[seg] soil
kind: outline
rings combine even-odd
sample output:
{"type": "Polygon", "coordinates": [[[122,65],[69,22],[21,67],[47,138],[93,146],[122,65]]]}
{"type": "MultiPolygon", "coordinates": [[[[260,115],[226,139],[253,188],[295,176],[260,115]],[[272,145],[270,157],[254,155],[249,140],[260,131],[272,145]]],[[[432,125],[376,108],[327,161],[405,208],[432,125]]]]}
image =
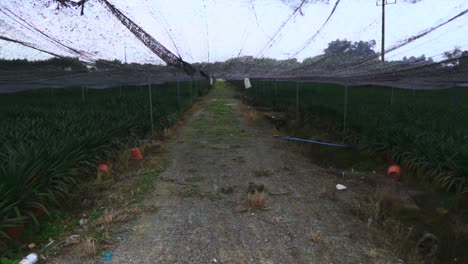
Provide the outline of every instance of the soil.
{"type": "MultiPolygon", "coordinates": [[[[357,172],[349,173],[323,168],[315,165],[289,142],[283,141],[274,136],[279,132],[261,113],[253,110],[239,100],[234,88],[224,82],[217,82],[214,89],[203,100],[200,107],[175,133],[165,144],[168,153],[156,155],[166,155],[171,164],[154,182],[155,189],[142,201],[142,205],[158,207],[154,212],[139,215],[135,220],[122,224],[115,233],[114,243],[111,249],[112,259],[109,263],[302,263],[403,263],[393,252],[390,239],[352,212],[351,202],[359,191],[357,179],[367,179],[368,175],[361,175],[357,172]],[[266,207],[262,209],[251,208],[244,202],[250,182],[265,186],[267,197],[266,207]],[[349,190],[335,191],[336,183],[345,184],[349,190]]],[[[91,258],[69,254],[50,259],[47,263],[104,263],[104,257],[100,255],[91,258]]]]}

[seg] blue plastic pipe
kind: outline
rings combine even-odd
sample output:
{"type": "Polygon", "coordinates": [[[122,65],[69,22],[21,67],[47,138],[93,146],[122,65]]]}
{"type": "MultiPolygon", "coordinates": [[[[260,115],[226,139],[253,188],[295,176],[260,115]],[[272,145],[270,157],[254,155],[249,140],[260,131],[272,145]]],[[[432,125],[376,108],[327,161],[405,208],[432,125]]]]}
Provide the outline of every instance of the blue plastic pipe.
{"type": "Polygon", "coordinates": [[[288,137],[281,137],[282,140],[293,141],[303,142],[308,143],[321,145],[334,147],[345,148],[353,148],[353,146],[349,145],[338,144],[332,143],[323,142],[311,140],[302,139],[298,138],[288,137]]]}

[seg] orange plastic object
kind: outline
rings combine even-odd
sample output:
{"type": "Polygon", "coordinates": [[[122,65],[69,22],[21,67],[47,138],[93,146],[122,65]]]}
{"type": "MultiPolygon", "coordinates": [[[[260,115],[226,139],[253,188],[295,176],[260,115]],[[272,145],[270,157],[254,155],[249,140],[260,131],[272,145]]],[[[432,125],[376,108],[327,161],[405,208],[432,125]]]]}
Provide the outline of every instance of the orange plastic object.
{"type": "Polygon", "coordinates": [[[106,172],[106,174],[109,170],[109,166],[107,162],[105,161],[101,162],[98,165],[98,171],[106,172]]]}
{"type": "Polygon", "coordinates": [[[392,164],[394,165],[390,165],[387,170],[387,176],[388,176],[394,180],[397,181],[401,178],[401,171],[402,171],[400,166],[396,164],[392,164]]]}
{"type": "Polygon", "coordinates": [[[137,160],[142,160],[143,158],[143,156],[140,149],[138,148],[134,148],[130,150],[131,152],[131,158],[137,160]]]}

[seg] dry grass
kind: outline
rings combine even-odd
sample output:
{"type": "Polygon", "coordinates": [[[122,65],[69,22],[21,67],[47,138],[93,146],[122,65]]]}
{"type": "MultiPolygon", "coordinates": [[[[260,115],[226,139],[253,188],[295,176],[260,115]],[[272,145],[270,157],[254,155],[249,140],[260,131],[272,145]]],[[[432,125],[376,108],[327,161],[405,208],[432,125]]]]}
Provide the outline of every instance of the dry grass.
{"type": "Polygon", "coordinates": [[[262,209],[266,208],[267,196],[268,195],[264,192],[256,192],[253,194],[248,194],[247,198],[247,202],[250,207],[254,209],[262,209]]]}
{"type": "Polygon", "coordinates": [[[321,198],[328,199],[332,201],[336,201],[335,188],[334,186],[325,186],[320,189],[319,196],[321,198]]]}
{"type": "Polygon", "coordinates": [[[379,190],[377,190],[371,198],[368,208],[368,214],[373,220],[378,221],[383,221],[389,214],[390,216],[391,211],[397,208],[401,207],[400,201],[398,198],[398,194],[394,188],[386,187],[379,190]]]}
{"type": "Polygon", "coordinates": [[[97,247],[96,242],[93,238],[87,237],[85,237],[81,242],[79,246],[81,251],[83,255],[89,256],[93,256],[97,254],[97,247]]]}
{"type": "Polygon", "coordinates": [[[154,208],[150,208],[145,210],[140,208],[131,208],[133,209],[129,209],[115,210],[111,209],[104,211],[104,213],[97,219],[95,224],[98,226],[109,226],[109,225],[121,222],[125,222],[129,220],[146,211],[154,211],[154,208]]]}
{"type": "Polygon", "coordinates": [[[114,170],[111,171],[111,173],[117,173],[122,172],[128,169],[129,167],[129,163],[131,160],[131,156],[130,149],[134,147],[130,145],[127,145],[121,149],[123,150],[119,152],[112,165],[112,166],[114,170]]]}
{"type": "Polygon", "coordinates": [[[401,222],[392,218],[387,218],[382,221],[380,226],[385,232],[389,237],[392,242],[391,247],[396,254],[403,257],[406,263],[412,264],[416,264],[431,263],[424,260],[423,256],[419,254],[416,243],[410,238],[412,230],[403,225],[401,222]]]}
{"type": "MultiPolygon", "coordinates": [[[[382,225],[388,216],[390,216],[392,211],[400,207],[401,203],[396,192],[391,188],[384,188],[378,189],[372,195],[360,198],[362,199],[354,199],[350,204],[350,212],[359,218],[364,221],[372,220],[372,222],[376,222],[382,225]]],[[[321,196],[328,197],[329,195],[325,190],[321,196]]]]}
{"type": "Polygon", "coordinates": [[[155,142],[151,143],[148,143],[144,144],[140,147],[145,156],[155,154],[161,153],[166,151],[164,147],[160,144],[155,142]]]}
{"type": "Polygon", "coordinates": [[[247,191],[247,195],[240,200],[240,202],[237,207],[236,210],[240,212],[249,212],[253,210],[268,210],[270,209],[266,207],[267,201],[268,196],[265,190],[265,186],[262,184],[258,185],[250,181],[249,186],[247,191]]]}
{"type": "Polygon", "coordinates": [[[242,116],[247,119],[252,120],[256,120],[258,118],[258,114],[256,112],[252,111],[250,111],[242,113],[242,116]]]}
{"type": "Polygon", "coordinates": [[[250,182],[248,187],[246,200],[247,206],[253,209],[261,210],[266,208],[267,196],[266,192],[265,191],[265,186],[262,184],[258,184],[251,182],[250,182]]]}
{"type": "Polygon", "coordinates": [[[164,138],[168,139],[172,137],[173,136],[175,132],[174,133],[174,129],[170,128],[166,128],[163,130],[163,134],[164,138]]]}
{"type": "MultiPolygon", "coordinates": [[[[372,222],[376,224],[371,226],[375,232],[371,232],[375,239],[381,238],[382,232],[386,235],[390,242],[388,246],[394,253],[402,257],[405,261],[405,263],[420,264],[425,263],[432,263],[427,261],[418,251],[418,245],[412,238],[413,234],[413,230],[393,217],[392,211],[399,208],[401,206],[401,202],[394,188],[387,188],[385,187],[377,189],[373,195],[366,199],[356,200],[351,203],[350,209],[352,213],[365,222],[372,218],[372,222]]],[[[371,249],[367,254],[369,257],[378,258],[379,252],[371,249]]]]}
{"type": "Polygon", "coordinates": [[[322,235],[321,232],[317,231],[314,231],[309,233],[308,238],[309,240],[315,243],[319,243],[322,239],[322,235]]]}

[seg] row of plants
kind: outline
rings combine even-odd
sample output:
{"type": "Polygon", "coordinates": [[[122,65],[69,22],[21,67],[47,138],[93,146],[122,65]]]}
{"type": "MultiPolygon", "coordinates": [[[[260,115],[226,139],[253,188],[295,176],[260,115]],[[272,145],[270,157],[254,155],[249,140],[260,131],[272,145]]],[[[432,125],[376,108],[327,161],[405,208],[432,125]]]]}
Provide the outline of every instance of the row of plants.
{"type": "MultiPolygon", "coordinates": [[[[257,106],[272,107],[278,110],[288,112],[290,117],[312,127],[316,125],[317,116],[326,117],[320,120],[334,119],[333,125],[328,127],[333,134],[338,134],[346,142],[362,149],[381,154],[404,166],[413,170],[438,186],[459,193],[468,193],[468,106],[462,103],[468,101],[468,89],[461,87],[439,90],[414,90],[375,86],[352,86],[346,87],[341,85],[299,82],[253,80],[251,89],[245,91],[257,106]]],[[[243,83],[238,81],[237,85],[242,87],[243,83]]]]}
{"type": "Polygon", "coordinates": [[[72,192],[74,187],[84,180],[88,180],[96,175],[96,166],[102,161],[110,161],[124,144],[135,143],[146,135],[156,135],[168,127],[173,125],[181,113],[190,106],[197,97],[207,92],[210,84],[204,80],[192,81],[145,86],[119,87],[108,89],[85,89],[79,88],[41,89],[9,94],[0,94],[0,240],[18,238],[25,224],[30,223],[39,223],[38,219],[55,207],[72,192]],[[153,114],[150,115],[150,88],[153,114]],[[155,131],[151,131],[151,115],[155,131]]]}

